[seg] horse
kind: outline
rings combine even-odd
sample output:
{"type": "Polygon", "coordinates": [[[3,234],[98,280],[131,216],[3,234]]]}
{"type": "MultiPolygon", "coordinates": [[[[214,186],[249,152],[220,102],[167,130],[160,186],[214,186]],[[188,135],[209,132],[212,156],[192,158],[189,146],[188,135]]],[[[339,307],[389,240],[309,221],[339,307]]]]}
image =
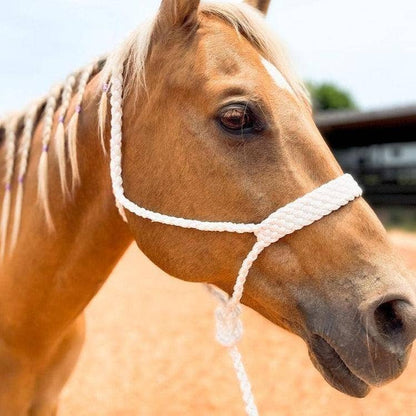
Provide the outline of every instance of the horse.
{"type": "MultiPolygon", "coordinates": [[[[54,86],[48,95],[19,112],[8,115],[0,123],[0,173],[3,179],[0,239],[0,415],[5,416],[56,416],[59,396],[78,359],[85,338],[84,309],[99,290],[126,249],[134,240],[146,256],[169,275],[186,281],[208,283],[231,295],[239,266],[255,242],[254,234],[210,232],[164,224],[140,217],[115,204],[110,174],[117,166],[110,166],[111,119],[118,113],[107,105],[115,96],[114,71],[120,67],[125,78],[121,96],[123,100],[123,187],[129,199],[156,213],[208,222],[259,223],[278,208],[341,176],[343,172],[314,124],[310,101],[305,88],[292,69],[284,50],[263,19],[269,5],[269,0],[250,0],[245,3],[202,3],[198,0],[163,0],[155,17],[135,30],[118,49],[70,75],[65,82],[54,86]]],[[[352,396],[363,397],[373,388],[397,378],[405,369],[416,332],[416,301],[412,278],[391,245],[385,230],[363,198],[359,197],[305,228],[284,237],[261,252],[249,271],[241,301],[277,325],[303,338],[313,363],[332,387],[352,396]]]]}

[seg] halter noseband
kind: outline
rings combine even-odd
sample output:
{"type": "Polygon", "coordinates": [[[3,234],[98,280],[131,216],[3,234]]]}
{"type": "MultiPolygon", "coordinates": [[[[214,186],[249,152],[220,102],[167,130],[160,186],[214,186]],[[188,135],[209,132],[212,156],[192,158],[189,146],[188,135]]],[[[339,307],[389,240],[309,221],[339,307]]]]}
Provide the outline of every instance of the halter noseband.
{"type": "Polygon", "coordinates": [[[259,224],[248,224],[242,223],[201,221],[170,216],[151,211],[141,207],[128,199],[124,192],[122,174],[122,98],[123,84],[122,67],[113,73],[111,80],[111,141],[110,166],[113,191],[119,211],[124,215],[123,209],[154,222],[180,227],[208,231],[242,233],[254,233],[258,239],[241,265],[231,297],[225,294],[214,286],[208,285],[209,289],[221,303],[216,311],[216,325],[217,333],[216,337],[219,343],[228,348],[231,357],[236,371],[246,408],[247,416],[258,416],[258,411],[256,407],[248,378],[243,365],[241,356],[236,345],[243,333],[242,323],[240,319],[241,309],[240,302],[248,274],[254,262],[263,250],[280,239],[315,222],[337,210],[362,195],[362,190],[350,174],[345,174],[325,184],[279,209],[273,213],[259,224]]]}

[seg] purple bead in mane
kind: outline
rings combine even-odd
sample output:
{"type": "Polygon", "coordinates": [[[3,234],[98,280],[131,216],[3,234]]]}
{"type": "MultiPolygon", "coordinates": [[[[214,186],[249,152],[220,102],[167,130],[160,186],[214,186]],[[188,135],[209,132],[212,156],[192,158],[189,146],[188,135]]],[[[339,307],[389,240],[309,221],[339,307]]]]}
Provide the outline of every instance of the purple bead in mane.
{"type": "Polygon", "coordinates": [[[58,120],[58,122],[63,124],[64,122],[64,116],[60,116],[58,120]]]}
{"type": "Polygon", "coordinates": [[[8,182],[5,186],[6,191],[11,191],[11,184],[9,183],[8,182]]]}
{"type": "Polygon", "coordinates": [[[24,181],[24,176],[20,176],[18,180],[18,181],[21,185],[24,181]]]}
{"type": "Polygon", "coordinates": [[[49,150],[49,145],[45,145],[42,147],[42,151],[44,152],[48,152],[49,150]]]}
{"type": "Polygon", "coordinates": [[[81,114],[81,105],[77,105],[75,108],[75,112],[79,114],[80,112],[81,114]]]}
{"type": "Polygon", "coordinates": [[[104,83],[102,86],[102,91],[104,92],[108,92],[109,86],[107,83],[104,83]]]}

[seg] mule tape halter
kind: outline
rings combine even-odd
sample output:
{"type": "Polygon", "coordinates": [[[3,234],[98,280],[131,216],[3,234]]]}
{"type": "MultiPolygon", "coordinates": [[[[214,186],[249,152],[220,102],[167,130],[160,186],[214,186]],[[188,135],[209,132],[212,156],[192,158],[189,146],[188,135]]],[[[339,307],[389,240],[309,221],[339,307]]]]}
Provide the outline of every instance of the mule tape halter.
{"type": "Polygon", "coordinates": [[[220,303],[216,311],[216,337],[219,343],[228,348],[239,381],[247,415],[254,416],[258,414],[251,388],[242,360],[236,344],[241,339],[243,331],[242,323],[240,319],[241,309],[240,302],[247,277],[254,262],[263,250],[280,239],[315,222],[345,205],[362,195],[362,191],[353,178],[348,173],[327,183],[272,213],[269,217],[258,224],[201,221],[175,217],[162,214],[148,210],[139,206],[127,198],[124,192],[122,174],[122,96],[123,84],[122,67],[112,75],[111,84],[111,139],[110,166],[113,191],[118,208],[122,214],[124,208],[140,217],[159,223],[204,231],[243,233],[254,233],[258,239],[241,265],[231,298],[214,286],[208,285],[209,290],[216,296],[220,303]]]}

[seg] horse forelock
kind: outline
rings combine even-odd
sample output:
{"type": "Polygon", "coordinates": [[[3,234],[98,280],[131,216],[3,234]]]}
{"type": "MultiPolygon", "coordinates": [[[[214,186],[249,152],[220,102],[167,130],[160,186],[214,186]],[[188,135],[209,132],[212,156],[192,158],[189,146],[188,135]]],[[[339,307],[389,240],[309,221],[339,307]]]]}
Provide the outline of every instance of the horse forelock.
{"type": "MultiPolygon", "coordinates": [[[[263,14],[253,7],[245,3],[222,3],[218,2],[212,3],[201,3],[199,11],[201,16],[213,16],[232,26],[238,34],[244,36],[259,52],[262,56],[279,69],[296,95],[310,106],[310,98],[307,89],[294,70],[284,48],[275,33],[270,29],[265,20],[263,14]]],[[[142,24],[116,49],[108,55],[102,73],[102,82],[107,83],[116,69],[123,65],[127,73],[125,74],[124,93],[146,87],[146,80],[145,76],[146,62],[151,47],[152,39],[156,26],[156,18],[153,17],[142,24]]]]}

